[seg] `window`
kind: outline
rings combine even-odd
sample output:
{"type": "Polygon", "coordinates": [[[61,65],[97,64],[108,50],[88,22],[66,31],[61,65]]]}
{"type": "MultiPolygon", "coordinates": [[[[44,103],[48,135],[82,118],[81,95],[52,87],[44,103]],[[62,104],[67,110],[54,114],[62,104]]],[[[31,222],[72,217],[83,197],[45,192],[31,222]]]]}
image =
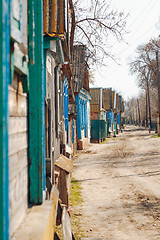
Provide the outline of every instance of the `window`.
{"type": "Polygon", "coordinates": [[[22,28],[22,0],[12,0],[11,3],[11,36],[12,40],[17,42],[20,43],[22,42],[22,30],[21,32],[22,28]]]}

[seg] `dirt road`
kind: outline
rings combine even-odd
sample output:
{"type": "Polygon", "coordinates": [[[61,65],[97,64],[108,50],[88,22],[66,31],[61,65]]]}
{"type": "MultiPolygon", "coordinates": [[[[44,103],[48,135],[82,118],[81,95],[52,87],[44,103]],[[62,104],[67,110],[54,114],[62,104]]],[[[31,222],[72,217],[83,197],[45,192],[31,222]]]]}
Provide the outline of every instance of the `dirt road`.
{"type": "Polygon", "coordinates": [[[117,240],[151,240],[160,239],[160,138],[153,138],[153,134],[149,134],[148,131],[136,130],[132,127],[120,135],[116,138],[110,138],[105,144],[91,144],[88,149],[78,154],[78,155],[74,160],[74,167],[73,176],[76,180],[81,182],[83,202],[79,210],[83,213],[80,218],[80,223],[86,238],[94,239],[117,240]]]}

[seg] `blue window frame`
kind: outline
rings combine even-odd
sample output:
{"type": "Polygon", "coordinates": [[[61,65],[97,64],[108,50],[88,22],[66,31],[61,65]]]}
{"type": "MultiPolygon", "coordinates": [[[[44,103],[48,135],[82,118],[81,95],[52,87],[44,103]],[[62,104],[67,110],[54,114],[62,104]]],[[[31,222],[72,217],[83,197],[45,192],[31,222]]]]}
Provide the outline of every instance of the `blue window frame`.
{"type": "Polygon", "coordinates": [[[68,105],[69,101],[68,97],[69,99],[68,92],[68,82],[66,77],[64,78],[63,87],[63,112],[65,120],[65,131],[67,131],[68,127],[68,105]]]}

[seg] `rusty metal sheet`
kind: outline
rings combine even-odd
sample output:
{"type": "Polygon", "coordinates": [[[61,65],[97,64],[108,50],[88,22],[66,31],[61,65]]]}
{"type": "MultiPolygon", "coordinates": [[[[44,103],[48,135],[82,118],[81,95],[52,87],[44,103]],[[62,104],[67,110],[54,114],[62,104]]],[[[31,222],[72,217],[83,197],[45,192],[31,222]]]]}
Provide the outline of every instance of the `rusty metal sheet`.
{"type": "Polygon", "coordinates": [[[49,29],[49,0],[43,0],[43,28],[44,34],[47,34],[49,29]]]}
{"type": "Polygon", "coordinates": [[[57,0],[52,0],[51,2],[51,6],[49,7],[51,7],[50,22],[50,29],[49,33],[52,34],[56,34],[57,32],[57,23],[58,11],[58,7],[57,0]]]}
{"type": "Polygon", "coordinates": [[[44,35],[48,35],[52,37],[57,36],[63,37],[64,36],[65,26],[65,14],[67,14],[65,11],[65,7],[64,0],[43,0],[43,27],[44,35]]]}
{"type": "Polygon", "coordinates": [[[59,9],[59,15],[58,13],[59,21],[59,29],[58,30],[60,31],[57,31],[61,34],[65,33],[64,32],[64,24],[65,18],[64,20],[65,16],[64,1],[65,0],[60,0],[58,1],[59,7],[58,5],[59,9]]]}

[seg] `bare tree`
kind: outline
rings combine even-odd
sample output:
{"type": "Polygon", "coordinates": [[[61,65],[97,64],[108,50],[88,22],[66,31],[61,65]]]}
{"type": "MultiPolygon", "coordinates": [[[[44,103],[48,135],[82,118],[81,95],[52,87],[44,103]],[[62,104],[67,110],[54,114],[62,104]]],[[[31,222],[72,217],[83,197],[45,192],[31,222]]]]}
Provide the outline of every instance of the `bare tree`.
{"type": "MultiPolygon", "coordinates": [[[[150,130],[152,125],[151,116],[150,97],[150,87],[152,86],[153,74],[152,68],[150,67],[151,63],[151,60],[148,53],[146,45],[142,45],[137,48],[137,56],[134,60],[130,62],[130,68],[131,74],[136,74],[137,76],[138,83],[139,87],[140,87],[146,91],[146,109],[147,107],[147,101],[148,99],[148,104],[149,118],[150,130]]],[[[146,112],[146,124],[147,122],[147,110],[146,112]]]]}
{"type": "Polygon", "coordinates": [[[123,15],[125,13],[112,10],[108,1],[102,0],[85,0],[87,1],[79,0],[69,0],[69,3],[71,15],[71,21],[70,44],[71,54],[73,49],[73,44],[83,44],[87,46],[88,52],[88,56],[94,63],[99,64],[104,64],[105,66],[105,61],[106,57],[110,57],[114,59],[114,58],[110,50],[112,46],[109,46],[108,39],[111,34],[117,39],[115,40],[121,41],[125,32],[126,21],[127,15],[123,15]]]}
{"type": "Polygon", "coordinates": [[[158,125],[158,134],[160,137],[160,68],[159,70],[160,66],[159,54],[160,46],[160,36],[156,39],[151,39],[149,43],[146,46],[146,51],[148,55],[150,62],[149,68],[151,69],[152,73],[152,79],[155,86],[157,86],[158,92],[158,113],[159,117],[157,125],[158,125]]]}
{"type": "Polygon", "coordinates": [[[133,124],[137,125],[139,122],[139,111],[137,98],[132,97],[132,98],[125,102],[125,110],[124,115],[125,113],[126,122],[129,124],[133,124]]]}

